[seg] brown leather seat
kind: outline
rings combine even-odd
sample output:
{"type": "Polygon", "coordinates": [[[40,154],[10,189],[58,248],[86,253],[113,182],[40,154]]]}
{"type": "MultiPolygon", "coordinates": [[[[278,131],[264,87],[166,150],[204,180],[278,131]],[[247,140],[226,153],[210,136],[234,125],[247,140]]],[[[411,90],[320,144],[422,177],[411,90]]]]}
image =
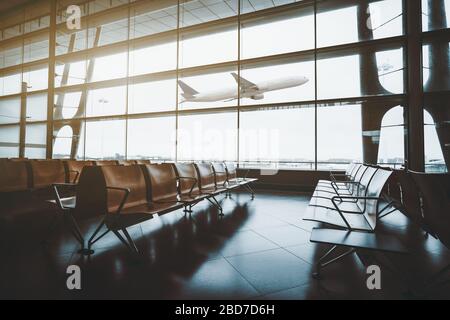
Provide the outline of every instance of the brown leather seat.
{"type": "Polygon", "coordinates": [[[51,187],[54,183],[65,183],[66,179],[66,173],[63,162],[58,160],[44,160],[40,161],[34,160],[30,160],[30,164],[32,175],[32,185],[34,189],[38,189],[51,187]]]}
{"type": "MultiPolygon", "coordinates": [[[[100,215],[104,215],[104,223],[110,231],[113,231],[128,247],[137,251],[137,249],[126,228],[143,222],[152,219],[154,215],[164,214],[182,208],[182,204],[176,203],[153,203],[149,202],[148,193],[149,188],[141,166],[137,165],[131,166],[104,166],[86,167],[83,171],[77,188],[76,203],[74,208],[68,208],[76,219],[84,219],[100,215]],[[125,235],[126,241],[121,235],[118,231],[122,231],[125,235]]],[[[98,228],[89,242],[96,242],[93,239],[101,228],[98,228]]]]}
{"type": "Polygon", "coordinates": [[[228,191],[227,187],[223,186],[216,186],[216,178],[213,167],[211,163],[197,163],[196,166],[199,178],[199,182],[200,192],[204,194],[209,194],[216,195],[228,191]]]}
{"type": "Polygon", "coordinates": [[[199,188],[199,184],[197,171],[194,163],[175,163],[174,166],[176,170],[179,181],[179,189],[180,199],[184,199],[186,200],[191,199],[200,200],[204,199],[208,196],[201,193],[199,188]]]}
{"type": "Polygon", "coordinates": [[[29,167],[27,162],[21,161],[20,162],[16,161],[2,160],[0,163],[0,192],[4,192],[23,191],[31,188],[31,178],[29,174],[29,167]]]}
{"type": "Polygon", "coordinates": [[[246,185],[257,181],[259,180],[255,178],[239,177],[238,178],[237,169],[234,163],[227,163],[226,165],[228,181],[231,185],[246,185]]]}
{"type": "Polygon", "coordinates": [[[56,207],[35,195],[32,191],[31,186],[31,173],[29,161],[8,161],[0,161],[0,231],[0,245],[4,246],[9,250],[15,249],[22,244],[28,245],[35,242],[43,239],[43,233],[47,230],[48,226],[56,213],[56,207]],[[15,248],[11,248],[14,244],[15,248]]]}
{"type": "Polygon", "coordinates": [[[143,165],[151,164],[151,161],[149,160],[135,160],[136,162],[136,164],[143,165]]]}
{"type": "Polygon", "coordinates": [[[119,161],[115,160],[102,160],[98,161],[94,161],[95,165],[98,166],[110,166],[119,165],[119,161]]]}
{"type": "Polygon", "coordinates": [[[224,163],[213,163],[213,167],[215,176],[216,187],[225,187],[228,189],[234,189],[238,187],[238,185],[233,185],[228,183],[228,179],[226,167],[224,163]]]}
{"type": "Polygon", "coordinates": [[[450,175],[446,174],[428,174],[412,172],[409,172],[411,175],[420,191],[422,202],[423,217],[426,224],[431,230],[431,234],[434,234],[446,247],[450,249],[450,194],[446,193],[444,188],[442,186],[447,184],[450,178],[450,175]]]}
{"type": "Polygon", "coordinates": [[[66,181],[70,183],[77,183],[79,180],[82,171],[84,167],[89,166],[93,166],[95,162],[91,161],[84,161],[68,160],[64,162],[67,177],[66,181]]]}
{"type": "Polygon", "coordinates": [[[171,164],[153,164],[149,165],[142,166],[147,174],[150,184],[150,199],[152,203],[163,203],[178,202],[178,194],[177,177],[175,169],[171,164]]]}
{"type": "Polygon", "coordinates": [[[119,165],[129,166],[131,165],[135,165],[138,163],[134,160],[120,160],[122,161],[118,161],[119,165]]]}

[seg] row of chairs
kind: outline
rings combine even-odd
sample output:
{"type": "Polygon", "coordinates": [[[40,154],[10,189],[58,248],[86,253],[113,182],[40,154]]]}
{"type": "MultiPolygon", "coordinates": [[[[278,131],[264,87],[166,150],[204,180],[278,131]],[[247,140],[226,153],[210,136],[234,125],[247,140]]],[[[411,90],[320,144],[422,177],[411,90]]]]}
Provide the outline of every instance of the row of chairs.
{"type": "Polygon", "coordinates": [[[224,194],[228,197],[231,191],[241,187],[250,192],[253,200],[255,195],[251,185],[258,179],[238,178],[234,165],[226,165],[222,163],[167,163],[156,164],[121,166],[89,166],[84,168],[77,184],[55,184],[54,189],[57,203],[70,227],[72,232],[81,245],[80,254],[89,255],[93,253],[92,246],[109,232],[113,232],[132,252],[137,253],[137,248],[127,229],[128,228],[151,219],[157,215],[163,215],[184,208],[185,214],[191,214],[193,207],[202,201],[207,200],[217,208],[219,215],[223,216],[223,210],[217,198],[219,194],[224,194]],[[104,216],[101,223],[89,239],[86,248],[84,238],[78,226],[78,221],[100,215],[104,216]],[[60,195],[69,188],[73,189],[74,195],[70,197],[64,197],[60,195]],[[106,231],[98,235],[105,226],[106,231]]]}
{"type": "Polygon", "coordinates": [[[377,223],[380,219],[394,210],[393,201],[385,197],[383,190],[393,173],[391,169],[378,166],[361,164],[351,164],[344,175],[330,175],[330,180],[320,180],[312,197],[306,214],[303,219],[326,224],[336,228],[314,228],[311,237],[310,242],[332,245],[331,249],[318,260],[313,277],[319,279],[322,269],[352,254],[359,254],[360,249],[399,253],[405,253],[409,250],[395,237],[377,233],[377,223]],[[337,257],[329,259],[341,247],[347,249],[337,257]]]}
{"type": "MultiPolygon", "coordinates": [[[[324,223],[339,229],[314,228],[311,238],[311,242],[322,243],[333,245],[332,249],[318,261],[316,272],[312,275],[319,278],[321,269],[360,249],[366,249],[387,252],[405,253],[409,251],[397,238],[376,232],[377,221],[396,211],[401,212],[419,226],[428,234],[440,240],[450,250],[450,174],[427,174],[404,170],[394,170],[377,166],[358,164],[352,164],[343,175],[336,175],[330,174],[330,181],[319,181],[311,200],[308,212],[304,219],[324,223]],[[340,247],[350,248],[335,259],[325,261],[333,252],[340,247]]],[[[434,283],[443,275],[450,270],[450,264],[429,279],[426,288],[434,283]]]]}

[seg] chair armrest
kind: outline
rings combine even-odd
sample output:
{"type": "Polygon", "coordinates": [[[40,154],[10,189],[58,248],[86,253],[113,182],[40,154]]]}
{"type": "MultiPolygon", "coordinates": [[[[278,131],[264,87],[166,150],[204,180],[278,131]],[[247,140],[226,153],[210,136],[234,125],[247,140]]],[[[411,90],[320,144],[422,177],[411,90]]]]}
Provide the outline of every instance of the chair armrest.
{"type": "Polygon", "coordinates": [[[127,188],[115,187],[111,186],[107,186],[106,189],[109,190],[121,191],[124,192],[124,195],[118,209],[117,210],[116,214],[120,214],[124,206],[131,191],[127,188]]]}
{"type": "MultiPolygon", "coordinates": [[[[69,173],[75,173],[75,177],[72,181],[74,184],[75,182],[75,180],[76,182],[80,174],[80,172],[75,170],[68,170],[69,173]]],[[[70,179],[70,176],[69,177],[70,179]]]]}
{"type": "Polygon", "coordinates": [[[64,207],[62,203],[61,197],[58,188],[62,187],[66,187],[74,188],[78,185],[74,184],[66,183],[59,183],[57,184],[52,184],[54,196],[55,196],[55,201],[58,206],[61,210],[66,210],[69,208],[64,207]]]}
{"type": "Polygon", "coordinates": [[[365,211],[365,207],[363,211],[364,212],[360,212],[345,210],[341,210],[338,206],[336,202],[337,199],[341,199],[364,200],[384,200],[380,197],[373,197],[355,196],[333,196],[331,200],[336,209],[337,210],[342,213],[359,214],[363,214],[365,211]]]}
{"type": "Polygon", "coordinates": [[[193,181],[193,183],[191,187],[189,192],[189,196],[192,196],[192,193],[195,187],[198,183],[198,179],[191,177],[178,177],[179,180],[189,180],[193,181]]]}

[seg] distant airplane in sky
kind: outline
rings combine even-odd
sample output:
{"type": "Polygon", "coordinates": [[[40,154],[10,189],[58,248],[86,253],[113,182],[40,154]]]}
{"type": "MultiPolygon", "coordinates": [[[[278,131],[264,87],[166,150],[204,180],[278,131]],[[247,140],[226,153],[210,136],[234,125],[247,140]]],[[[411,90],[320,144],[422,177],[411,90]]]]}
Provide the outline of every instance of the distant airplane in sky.
{"type": "MultiPolygon", "coordinates": [[[[267,81],[263,81],[256,83],[254,83],[242,77],[240,77],[235,73],[231,73],[231,74],[239,85],[240,82],[240,98],[249,98],[255,100],[260,100],[264,99],[264,93],[274,91],[300,86],[305,84],[310,80],[306,77],[302,76],[285,77],[267,81]]],[[[183,92],[182,94],[184,100],[180,102],[206,102],[229,101],[238,99],[238,93],[236,89],[231,88],[227,89],[223,89],[202,93],[198,92],[183,81],[179,80],[178,83],[183,92]]]]}

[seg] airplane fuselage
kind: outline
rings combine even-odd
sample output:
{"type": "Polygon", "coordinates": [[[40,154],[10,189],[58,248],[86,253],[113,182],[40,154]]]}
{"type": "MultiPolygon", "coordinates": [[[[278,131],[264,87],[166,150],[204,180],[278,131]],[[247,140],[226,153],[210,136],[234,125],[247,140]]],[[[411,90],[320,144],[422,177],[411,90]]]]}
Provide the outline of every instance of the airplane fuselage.
{"type": "Polygon", "coordinates": [[[257,88],[253,88],[241,89],[240,96],[235,88],[224,89],[216,90],[205,93],[200,93],[191,97],[186,97],[184,101],[193,102],[213,102],[230,100],[235,100],[239,98],[248,98],[256,100],[260,100],[264,98],[264,94],[268,92],[291,88],[306,84],[309,80],[305,77],[302,77],[288,77],[256,83],[257,88]]]}

